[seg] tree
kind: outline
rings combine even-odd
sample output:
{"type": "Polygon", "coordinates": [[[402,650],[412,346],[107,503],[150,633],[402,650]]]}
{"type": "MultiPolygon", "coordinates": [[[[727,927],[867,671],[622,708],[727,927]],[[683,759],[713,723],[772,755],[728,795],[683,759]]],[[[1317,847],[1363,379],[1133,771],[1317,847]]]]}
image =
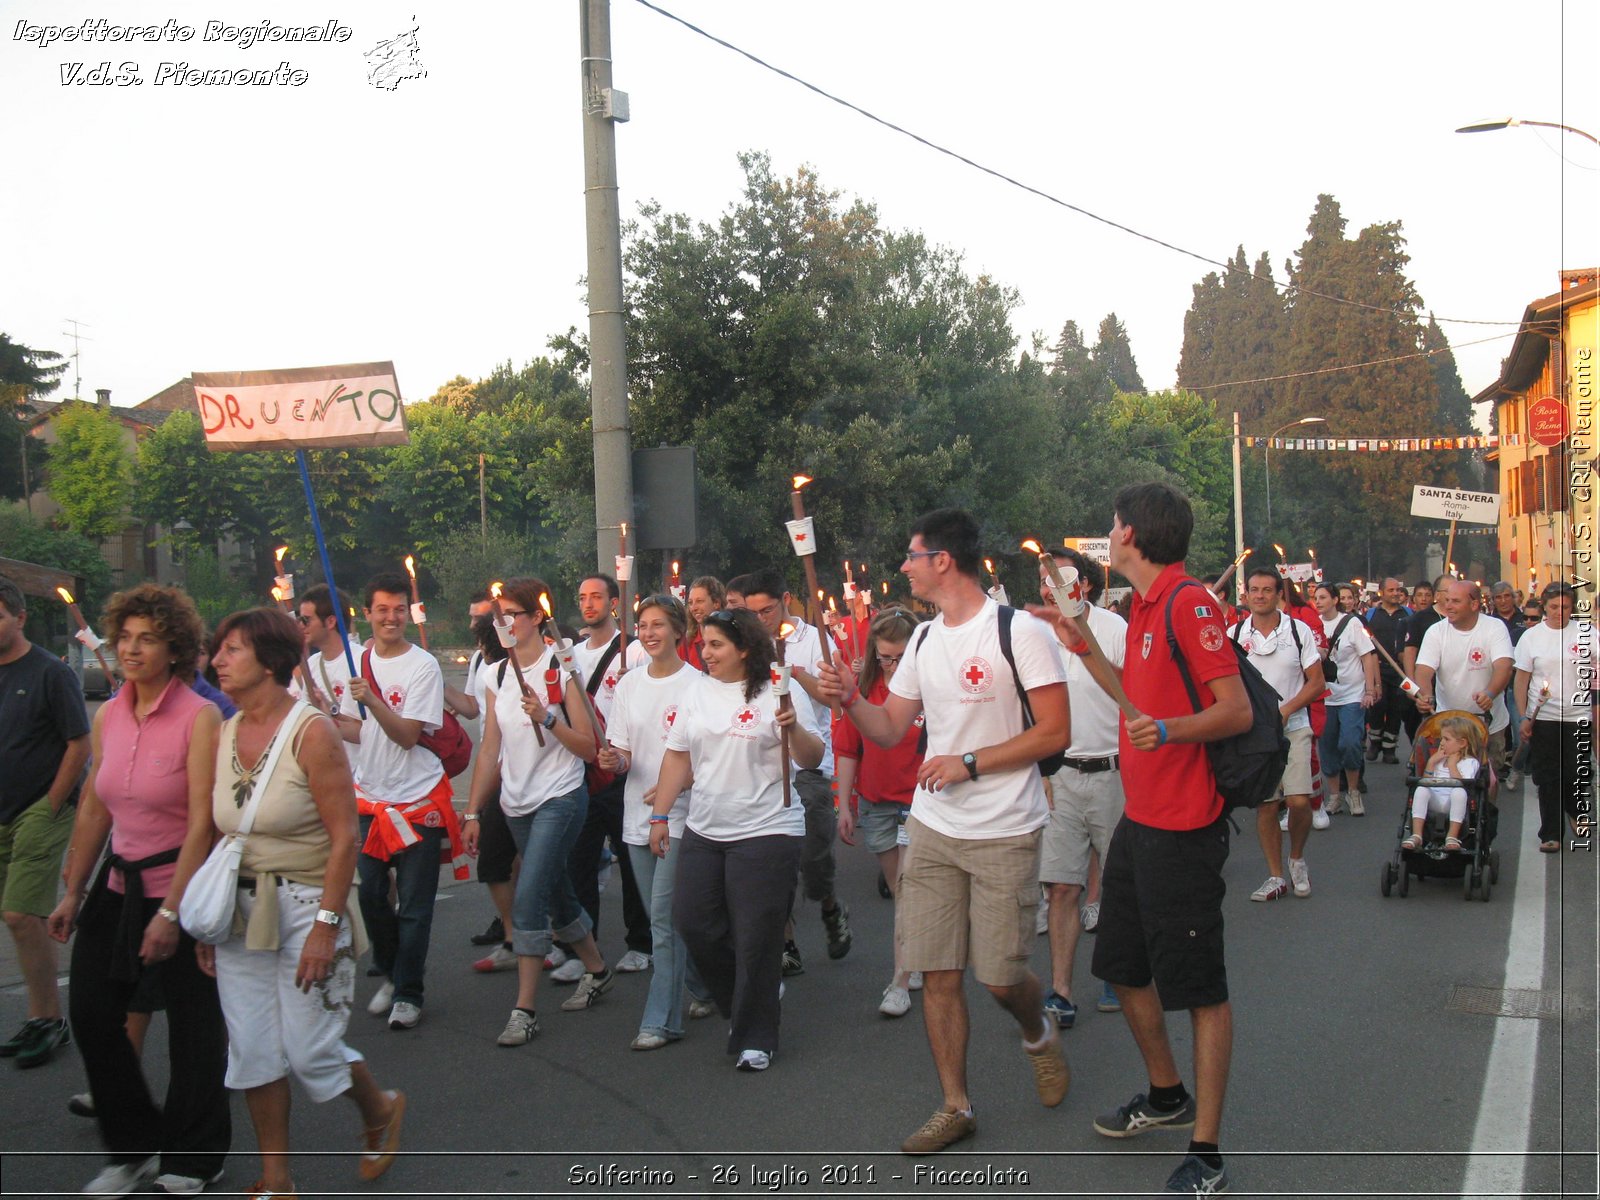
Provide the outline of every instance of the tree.
{"type": "Polygon", "coordinates": [[[1092,360],[1104,373],[1118,392],[1141,393],[1145,391],[1126,330],[1114,312],[1108,314],[1100,324],[1097,343],[1091,353],[1092,360]]]}
{"type": "MultiPolygon", "coordinates": [[[[83,581],[82,591],[74,596],[90,623],[112,591],[111,568],[94,543],[72,530],[53,528],[23,511],[12,508],[0,508],[0,546],[7,557],[67,572],[83,581]]],[[[30,616],[28,630],[31,640],[41,641],[45,636],[45,631],[65,622],[66,606],[53,598],[29,598],[30,616]]],[[[51,642],[52,649],[58,652],[67,645],[63,635],[58,646],[51,642]]]]}
{"type": "Polygon", "coordinates": [[[22,439],[27,436],[24,418],[31,397],[49,394],[57,388],[67,364],[60,354],[49,351],[39,351],[12,341],[7,334],[0,332],[0,500],[24,499],[27,493],[37,489],[45,461],[42,444],[35,442],[25,447],[22,439]]]}
{"type": "Polygon", "coordinates": [[[74,402],[66,406],[55,419],[56,442],[50,455],[49,490],[69,528],[88,538],[102,539],[123,528],[131,492],[131,457],[125,445],[122,425],[114,415],[94,405],[74,402]]]}
{"type": "Polygon", "coordinates": [[[58,387],[67,364],[63,356],[56,352],[36,350],[22,344],[13,342],[7,334],[0,332],[0,385],[19,385],[30,395],[47,395],[58,387]]]}
{"type": "Polygon", "coordinates": [[[199,416],[189,411],[177,411],[140,441],[131,502],[134,513],[144,521],[167,527],[174,551],[190,557],[204,547],[215,557],[224,536],[269,541],[271,528],[254,483],[260,478],[258,455],[250,453],[214,453],[207,448],[199,416]]]}

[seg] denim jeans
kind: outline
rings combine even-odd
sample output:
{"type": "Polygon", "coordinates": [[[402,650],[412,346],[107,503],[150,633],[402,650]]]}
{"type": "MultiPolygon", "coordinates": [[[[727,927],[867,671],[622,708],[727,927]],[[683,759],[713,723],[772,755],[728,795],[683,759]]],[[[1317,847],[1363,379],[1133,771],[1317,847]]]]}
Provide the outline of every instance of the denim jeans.
{"type": "Polygon", "coordinates": [[[1326,720],[1319,746],[1322,771],[1326,778],[1333,779],[1341,769],[1355,774],[1364,764],[1363,747],[1365,729],[1363,709],[1357,702],[1340,705],[1325,705],[1326,720]]]}
{"type": "Polygon", "coordinates": [[[514,952],[520,956],[545,956],[552,946],[552,934],[566,942],[580,941],[594,926],[578,900],[567,870],[568,859],[583,827],[588,809],[588,793],[582,782],[575,790],[546,801],[531,813],[518,816],[507,815],[507,824],[522,860],[513,900],[511,940],[514,952]]]}
{"type": "MultiPolygon", "coordinates": [[[[440,849],[444,834],[442,828],[419,827],[420,842],[385,861],[363,853],[358,858],[359,900],[362,917],[371,943],[374,965],[388,977],[394,988],[394,999],[422,1006],[424,995],[424,976],[440,870],[440,849]],[[394,869],[398,909],[390,905],[388,875],[394,869]]],[[[360,836],[364,845],[373,817],[361,817],[360,836]]]]}
{"type": "Polygon", "coordinates": [[[681,839],[671,839],[666,857],[659,859],[645,846],[628,844],[627,849],[642,896],[649,907],[653,948],[651,982],[639,1028],[639,1033],[653,1033],[673,1039],[682,1037],[684,1029],[684,986],[697,999],[710,999],[709,991],[700,980],[688,953],[673,924],[673,891],[681,839]]]}

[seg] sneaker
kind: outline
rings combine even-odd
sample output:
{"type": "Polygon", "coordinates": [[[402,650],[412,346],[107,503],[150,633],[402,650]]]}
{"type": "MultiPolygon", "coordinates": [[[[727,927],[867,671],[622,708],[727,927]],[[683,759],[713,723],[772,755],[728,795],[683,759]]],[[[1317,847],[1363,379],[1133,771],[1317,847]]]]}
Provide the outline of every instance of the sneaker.
{"type": "Polygon", "coordinates": [[[847,955],[851,947],[853,939],[849,924],[849,908],[841,902],[831,911],[824,910],[821,914],[827,937],[827,955],[832,960],[839,960],[847,955]]]}
{"type": "Polygon", "coordinates": [[[220,1182],[223,1176],[224,1171],[220,1169],[209,1177],[191,1176],[173,1173],[165,1173],[157,1176],[153,1182],[157,1191],[177,1195],[201,1195],[207,1186],[220,1182]]]}
{"type": "Polygon", "coordinates": [[[1324,802],[1320,811],[1328,816],[1337,815],[1343,805],[1345,798],[1345,794],[1341,792],[1325,792],[1324,802]]]}
{"type": "Polygon", "coordinates": [[[882,899],[891,900],[894,898],[893,893],[889,886],[884,874],[881,869],[878,874],[877,883],[877,887],[878,893],[882,899]]]}
{"type": "Polygon", "coordinates": [[[1036,1087],[1041,1103],[1048,1107],[1058,1106],[1064,1099],[1070,1086],[1070,1071],[1060,1044],[1059,1032],[1051,1028],[1049,1043],[1037,1050],[1024,1048],[1035,1076],[1036,1087]]]}
{"type": "Polygon", "coordinates": [[[1288,886],[1283,878],[1276,876],[1270,876],[1250,896],[1251,901],[1262,902],[1273,901],[1287,894],[1288,886]]]}
{"type": "Polygon", "coordinates": [[[391,1009],[388,1020],[388,1024],[391,1031],[409,1030],[416,1027],[420,1020],[421,1014],[421,1007],[415,1003],[404,1001],[396,1001],[391,1009]]]}
{"type": "Polygon", "coordinates": [[[1177,1129],[1191,1128],[1195,1122],[1195,1104],[1192,1096],[1187,1097],[1180,1107],[1170,1112],[1162,1112],[1151,1105],[1145,1093],[1138,1093],[1127,1104],[1095,1118],[1093,1128],[1104,1136],[1115,1138],[1129,1138],[1153,1128],[1163,1127],[1177,1129]]]}
{"type": "Polygon", "coordinates": [[[1043,1005],[1046,1015],[1052,1018],[1060,1029],[1072,1029],[1078,1010],[1071,1000],[1052,989],[1046,996],[1043,1005]]]}
{"type": "Polygon", "coordinates": [[[10,1039],[0,1044],[0,1058],[15,1057],[31,1037],[34,1027],[47,1019],[33,1018],[24,1022],[10,1039]]]}
{"type": "Polygon", "coordinates": [[[560,967],[568,961],[570,957],[560,946],[553,946],[543,959],[543,970],[553,970],[560,967]]]}
{"type": "Polygon", "coordinates": [[[1042,898],[1036,910],[1035,934],[1041,936],[1048,934],[1049,920],[1049,913],[1047,904],[1042,898]]]}
{"type": "Polygon", "coordinates": [[[1229,1190],[1230,1183],[1225,1164],[1214,1169],[1206,1165],[1197,1155],[1188,1154],[1169,1178],[1164,1189],[1166,1193],[1205,1196],[1224,1194],[1229,1190]]]}
{"type": "Polygon", "coordinates": [[[95,1115],[95,1106],[91,1092],[84,1092],[72,1095],[67,1102],[67,1109],[72,1115],[92,1119],[95,1115]]]}
{"type": "Polygon", "coordinates": [[[518,963],[518,957],[509,946],[502,943],[487,956],[473,963],[473,971],[487,973],[515,969],[518,963]]]}
{"type": "Polygon", "coordinates": [[[1290,858],[1289,863],[1289,875],[1295,897],[1302,898],[1308,897],[1311,893],[1308,868],[1305,860],[1290,858]]]}
{"type": "Polygon", "coordinates": [[[617,962],[614,969],[620,973],[633,973],[646,971],[650,969],[652,961],[651,956],[635,950],[629,950],[617,962]]]}
{"type": "Polygon", "coordinates": [[[698,1020],[706,1018],[715,1014],[717,1010],[714,1002],[707,1000],[691,999],[687,1009],[687,1014],[690,1019],[698,1020]]]}
{"type": "Polygon", "coordinates": [[[907,990],[912,991],[919,991],[923,989],[923,973],[919,971],[911,971],[908,976],[907,990]]]}
{"type": "Polygon", "coordinates": [[[648,1051],[663,1047],[671,1040],[664,1035],[654,1032],[639,1032],[630,1043],[630,1049],[637,1051],[648,1051]]]}
{"type": "Polygon", "coordinates": [[[394,988],[390,981],[385,980],[379,987],[367,1006],[368,1014],[375,1016],[385,1016],[390,1010],[393,1003],[394,988]]]}
{"type": "Polygon", "coordinates": [[[564,984],[577,982],[585,975],[585,968],[580,958],[570,957],[552,971],[550,977],[555,982],[564,984]]]}
{"type": "Polygon", "coordinates": [[[791,940],[785,942],[782,963],[782,976],[796,976],[804,973],[804,966],[800,951],[796,943],[791,940]]]}
{"type": "Polygon", "coordinates": [[[607,968],[598,974],[587,972],[583,974],[573,995],[562,1003],[561,1008],[565,1011],[580,1011],[594,1006],[598,1001],[600,996],[611,987],[615,979],[614,969],[607,968]]]}
{"type": "Polygon", "coordinates": [[[1286,806],[1281,813],[1278,822],[1278,827],[1281,832],[1287,832],[1288,828],[1288,812],[1286,806]]]}
{"type": "Polygon", "coordinates": [[[878,1011],[883,1015],[889,1017],[902,1017],[910,1011],[911,1003],[909,990],[892,983],[884,989],[878,1011]]]}
{"type": "Polygon", "coordinates": [[[1312,829],[1324,830],[1330,827],[1331,823],[1329,812],[1329,808],[1326,804],[1321,808],[1312,809],[1312,829]]]}
{"type": "Polygon", "coordinates": [[[1518,790],[1521,786],[1523,777],[1520,771],[1514,770],[1509,772],[1504,781],[1504,786],[1509,790],[1518,790]]]}
{"type": "Polygon", "coordinates": [[[514,1047],[526,1044],[539,1034],[539,1025],[536,1015],[519,1008],[514,1008],[503,1030],[496,1039],[497,1045],[504,1047],[514,1047]]]}
{"type": "Polygon", "coordinates": [[[1100,912],[1100,902],[1091,902],[1083,907],[1080,911],[1080,923],[1084,932],[1093,932],[1097,929],[1100,912]]]}
{"type": "Polygon", "coordinates": [[[63,1019],[46,1019],[35,1022],[30,1038],[16,1054],[18,1067],[22,1069],[36,1068],[49,1062],[58,1048],[69,1043],[71,1039],[68,1023],[63,1019]]]}
{"type": "Polygon", "coordinates": [[[152,1182],[158,1172],[159,1156],[151,1156],[145,1159],[132,1162],[109,1164],[83,1188],[82,1195],[100,1197],[121,1197],[136,1191],[141,1191],[152,1182]]]}
{"type": "Polygon", "coordinates": [[[1120,1001],[1112,985],[1103,981],[1101,994],[1096,1003],[1096,1010],[1103,1013],[1113,1013],[1120,1012],[1122,1008],[1120,1001]]]}
{"type": "Polygon", "coordinates": [[[484,932],[471,936],[470,940],[471,944],[479,946],[488,946],[497,944],[505,941],[505,930],[500,917],[496,916],[491,921],[484,932]]]}
{"type": "Polygon", "coordinates": [[[765,1071],[770,1065],[772,1056],[767,1052],[759,1050],[749,1049],[740,1052],[736,1065],[737,1070],[747,1072],[756,1072],[765,1071]]]}
{"type": "Polygon", "coordinates": [[[1347,794],[1349,812],[1352,817],[1360,817],[1364,816],[1364,800],[1360,792],[1347,794]]]}
{"type": "Polygon", "coordinates": [[[937,1153],[974,1134],[976,1130],[975,1116],[969,1112],[951,1112],[940,1109],[925,1122],[923,1126],[904,1141],[901,1148],[903,1153],[915,1155],[937,1153]]]}

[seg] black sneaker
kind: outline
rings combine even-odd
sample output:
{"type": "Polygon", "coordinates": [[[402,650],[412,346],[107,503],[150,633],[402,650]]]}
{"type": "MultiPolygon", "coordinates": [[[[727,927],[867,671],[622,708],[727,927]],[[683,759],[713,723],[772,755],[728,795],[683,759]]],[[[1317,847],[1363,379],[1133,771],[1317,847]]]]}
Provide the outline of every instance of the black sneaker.
{"type": "Polygon", "coordinates": [[[496,915],[483,933],[471,936],[470,940],[471,944],[479,946],[487,946],[499,944],[505,942],[505,936],[503,924],[500,918],[496,915]]]}
{"type": "Polygon", "coordinates": [[[41,1066],[49,1062],[58,1048],[70,1042],[70,1029],[65,1019],[45,1020],[35,1022],[33,1033],[16,1055],[18,1068],[27,1069],[41,1066]]]}
{"type": "Polygon", "coordinates": [[[0,1058],[16,1057],[32,1036],[34,1028],[45,1020],[41,1018],[31,1018],[24,1022],[10,1039],[0,1043],[0,1058]]]}
{"type": "Polygon", "coordinates": [[[791,940],[785,943],[782,961],[782,975],[786,977],[802,975],[805,969],[799,948],[795,942],[791,940]]]}
{"type": "Polygon", "coordinates": [[[1161,1127],[1180,1129],[1193,1127],[1195,1120],[1195,1107],[1193,1097],[1188,1097],[1179,1108],[1170,1112],[1161,1112],[1151,1105],[1145,1093],[1139,1093],[1125,1105],[1095,1118],[1093,1126],[1098,1133],[1112,1138],[1130,1138],[1150,1129],[1161,1127]]]}
{"type": "Polygon", "coordinates": [[[889,886],[885,876],[882,870],[880,870],[877,879],[877,887],[878,893],[882,899],[891,900],[895,897],[889,886]]]}
{"type": "Polygon", "coordinates": [[[839,960],[847,955],[851,947],[853,939],[849,924],[849,908],[841,902],[837,902],[833,911],[824,910],[821,914],[827,937],[827,954],[830,959],[839,960]]]}
{"type": "Polygon", "coordinates": [[[1164,1191],[1168,1193],[1198,1196],[1220,1195],[1228,1192],[1231,1182],[1227,1174],[1225,1163],[1214,1169],[1208,1166],[1197,1155],[1188,1154],[1167,1181],[1164,1191]]]}

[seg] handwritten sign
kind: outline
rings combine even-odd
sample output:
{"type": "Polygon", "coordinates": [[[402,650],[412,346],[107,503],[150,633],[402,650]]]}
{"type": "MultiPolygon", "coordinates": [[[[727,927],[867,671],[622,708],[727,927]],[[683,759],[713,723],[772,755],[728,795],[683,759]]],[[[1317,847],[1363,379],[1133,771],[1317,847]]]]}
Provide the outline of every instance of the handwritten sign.
{"type": "Polygon", "coordinates": [[[1411,515],[1474,523],[1495,524],[1498,520],[1500,497],[1497,493],[1484,493],[1415,485],[1413,491],[1411,515]]]}
{"type": "Polygon", "coordinates": [[[219,451],[383,446],[405,444],[409,441],[400,391],[391,362],[257,371],[192,374],[198,410],[209,449],[219,451]]]}

